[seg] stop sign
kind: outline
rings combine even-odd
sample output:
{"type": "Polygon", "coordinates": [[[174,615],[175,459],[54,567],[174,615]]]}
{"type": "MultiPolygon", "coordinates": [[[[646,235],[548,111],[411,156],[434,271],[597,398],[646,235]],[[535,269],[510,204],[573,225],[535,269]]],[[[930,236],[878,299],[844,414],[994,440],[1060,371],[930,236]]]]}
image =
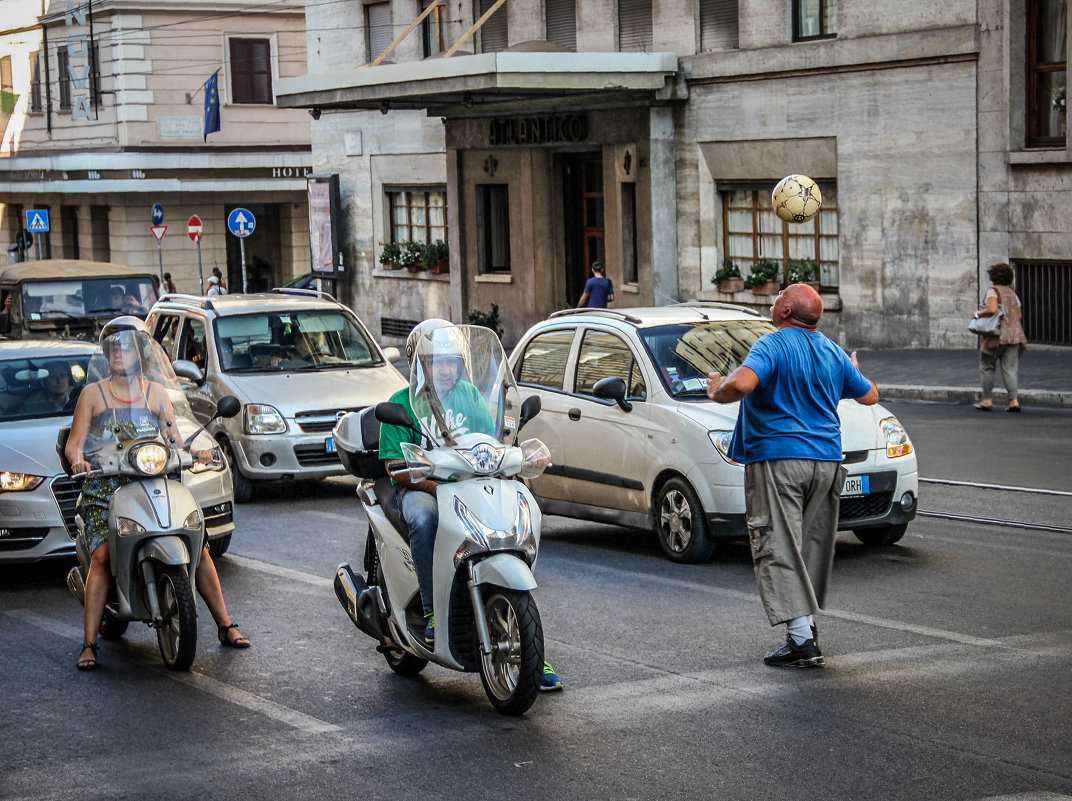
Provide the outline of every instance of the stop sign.
{"type": "Polygon", "coordinates": [[[196,243],[201,240],[203,231],[203,225],[199,216],[193,214],[188,221],[188,234],[191,240],[196,243]]]}

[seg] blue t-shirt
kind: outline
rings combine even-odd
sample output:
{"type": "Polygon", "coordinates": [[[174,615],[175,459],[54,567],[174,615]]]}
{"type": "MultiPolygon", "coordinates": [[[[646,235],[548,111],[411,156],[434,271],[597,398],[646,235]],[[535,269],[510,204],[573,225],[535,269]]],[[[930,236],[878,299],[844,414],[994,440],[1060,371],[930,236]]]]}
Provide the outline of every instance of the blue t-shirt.
{"type": "Polygon", "coordinates": [[[587,280],[583,291],[589,295],[588,299],[587,306],[593,308],[605,308],[607,304],[607,298],[614,293],[613,285],[611,280],[605,277],[601,277],[593,276],[587,280]]]}
{"type": "Polygon", "coordinates": [[[742,366],[752,369],[760,379],[754,391],[742,399],[729,454],[732,460],[745,464],[781,459],[804,459],[841,462],[842,458],[840,422],[836,409],[839,399],[864,397],[870,390],[871,384],[852,363],[844,351],[822,334],[788,326],[763,336],[752,347],[742,366]]]}

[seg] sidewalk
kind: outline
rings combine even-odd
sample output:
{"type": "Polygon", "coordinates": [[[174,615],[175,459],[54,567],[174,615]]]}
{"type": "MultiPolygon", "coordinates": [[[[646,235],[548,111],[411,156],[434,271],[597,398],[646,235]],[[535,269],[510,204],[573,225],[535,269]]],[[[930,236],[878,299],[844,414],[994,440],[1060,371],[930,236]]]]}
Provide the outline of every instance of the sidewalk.
{"type": "MultiPolygon", "coordinates": [[[[980,398],[979,353],[975,350],[919,350],[871,351],[859,350],[858,357],[862,371],[878,385],[881,398],[923,400],[953,403],[972,403],[980,398]]],[[[1072,349],[1028,347],[1020,361],[1018,373],[1020,399],[1025,406],[1072,408],[1072,349]]],[[[995,406],[1004,407],[1007,398],[998,368],[995,378],[994,400],[995,406]]]]}

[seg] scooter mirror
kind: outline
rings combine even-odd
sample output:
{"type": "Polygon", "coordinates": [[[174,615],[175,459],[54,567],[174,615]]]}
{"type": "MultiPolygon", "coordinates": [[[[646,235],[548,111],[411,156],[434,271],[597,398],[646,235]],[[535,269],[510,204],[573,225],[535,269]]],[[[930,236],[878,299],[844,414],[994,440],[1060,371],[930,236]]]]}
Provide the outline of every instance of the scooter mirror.
{"type": "Polygon", "coordinates": [[[522,428],[541,411],[542,407],[541,398],[537,395],[532,395],[525,399],[521,407],[520,417],[517,432],[519,433],[522,428]]]}
{"type": "Polygon", "coordinates": [[[216,417],[227,418],[232,418],[238,415],[241,410],[241,403],[234,395],[228,395],[221,398],[217,405],[216,417]]]}
{"type": "Polygon", "coordinates": [[[376,405],[374,413],[376,420],[382,423],[409,428],[414,428],[409,415],[404,406],[397,403],[383,402],[376,405]]]}

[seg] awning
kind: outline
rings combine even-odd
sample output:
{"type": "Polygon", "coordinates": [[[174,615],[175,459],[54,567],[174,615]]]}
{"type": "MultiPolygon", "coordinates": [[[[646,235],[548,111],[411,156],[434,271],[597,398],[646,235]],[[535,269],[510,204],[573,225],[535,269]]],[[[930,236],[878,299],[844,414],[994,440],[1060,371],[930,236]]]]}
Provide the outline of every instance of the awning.
{"type": "Polygon", "coordinates": [[[362,67],[343,73],[317,74],[279,80],[276,85],[276,104],[282,108],[391,110],[396,109],[425,109],[441,113],[450,108],[462,110],[499,103],[540,100],[575,99],[597,94],[601,100],[642,102],[674,98],[674,78],[678,69],[678,59],[675,53],[563,52],[506,51],[502,52],[426,59],[418,62],[362,67]]]}

